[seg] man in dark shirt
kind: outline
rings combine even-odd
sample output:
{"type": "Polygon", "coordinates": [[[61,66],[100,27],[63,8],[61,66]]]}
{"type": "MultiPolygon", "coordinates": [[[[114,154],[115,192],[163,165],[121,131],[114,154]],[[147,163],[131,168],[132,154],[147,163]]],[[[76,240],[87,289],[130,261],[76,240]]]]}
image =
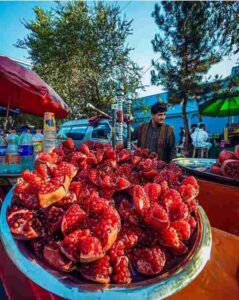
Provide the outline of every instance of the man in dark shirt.
{"type": "Polygon", "coordinates": [[[151,112],[152,118],[150,122],[139,125],[134,132],[132,136],[132,140],[137,140],[137,146],[143,148],[148,148],[150,152],[156,152],[161,160],[163,160],[168,163],[176,156],[175,135],[172,127],[168,125],[164,124],[166,117],[167,106],[163,103],[155,103],[151,108],[151,112]]]}

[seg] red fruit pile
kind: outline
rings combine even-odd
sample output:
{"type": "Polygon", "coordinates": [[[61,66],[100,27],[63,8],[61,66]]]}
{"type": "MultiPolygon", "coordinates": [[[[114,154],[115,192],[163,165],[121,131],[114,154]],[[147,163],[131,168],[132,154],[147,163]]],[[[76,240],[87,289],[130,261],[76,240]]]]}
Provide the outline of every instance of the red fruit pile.
{"type": "Polygon", "coordinates": [[[36,162],[36,167],[33,172],[25,171],[14,190],[14,196],[7,217],[12,234],[17,238],[26,240],[36,255],[58,271],[67,272],[78,271],[84,278],[101,283],[130,283],[136,273],[148,276],[154,276],[165,271],[169,262],[177,256],[185,255],[189,251],[190,239],[197,223],[194,217],[194,212],[197,207],[198,184],[194,177],[183,177],[180,170],[177,166],[157,160],[157,154],[144,149],[139,149],[133,153],[120,147],[113,149],[110,145],[88,142],[76,150],[72,140],[68,139],[50,154],[44,153],[40,154],[36,162]]]}
{"type": "Polygon", "coordinates": [[[211,173],[231,178],[235,180],[239,180],[239,145],[235,147],[234,152],[225,150],[221,151],[218,157],[217,163],[211,166],[210,171],[211,173]]]}

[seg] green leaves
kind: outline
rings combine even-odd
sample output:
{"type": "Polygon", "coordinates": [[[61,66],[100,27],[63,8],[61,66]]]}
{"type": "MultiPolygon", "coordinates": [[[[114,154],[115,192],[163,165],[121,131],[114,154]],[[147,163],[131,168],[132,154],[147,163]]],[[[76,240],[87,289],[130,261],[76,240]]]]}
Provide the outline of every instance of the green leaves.
{"type": "Polygon", "coordinates": [[[152,84],[161,85],[169,92],[169,101],[173,104],[183,103],[183,115],[187,138],[189,136],[188,125],[186,113],[186,106],[189,98],[198,100],[207,93],[214,92],[221,88],[221,83],[216,84],[208,83],[205,77],[212,65],[220,61],[224,55],[229,53],[232,48],[232,35],[236,41],[239,31],[232,33],[232,20],[235,20],[236,6],[239,7],[236,3],[226,4],[222,1],[180,1],[176,2],[170,1],[165,1],[155,5],[155,9],[152,15],[155,21],[158,26],[158,30],[152,43],[154,51],[159,53],[161,60],[153,61],[153,69],[151,72],[151,80],[152,84]],[[226,29],[229,26],[231,33],[226,29]]]}
{"type": "Polygon", "coordinates": [[[71,1],[73,2],[60,3],[53,9],[47,12],[37,7],[34,9],[35,15],[35,19],[29,22],[24,21],[24,25],[29,31],[28,35],[22,40],[18,40],[16,46],[27,49],[35,70],[41,77],[59,93],[72,109],[71,118],[87,115],[88,112],[85,107],[86,102],[90,102],[101,110],[108,110],[115,96],[116,90],[116,84],[119,77],[123,80],[127,92],[134,92],[137,88],[141,87],[140,76],[141,78],[141,70],[138,65],[131,60],[129,56],[132,49],[125,43],[128,35],[132,33],[131,22],[121,17],[118,5],[111,5],[98,2],[93,5],[89,5],[84,1],[71,1]]]}

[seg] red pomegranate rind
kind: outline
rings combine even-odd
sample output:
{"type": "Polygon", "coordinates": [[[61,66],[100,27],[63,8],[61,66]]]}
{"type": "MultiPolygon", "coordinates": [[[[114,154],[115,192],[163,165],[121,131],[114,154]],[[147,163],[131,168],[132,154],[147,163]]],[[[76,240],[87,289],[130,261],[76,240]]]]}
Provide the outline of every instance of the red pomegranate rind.
{"type": "Polygon", "coordinates": [[[131,206],[130,202],[124,199],[123,199],[120,204],[118,211],[122,220],[125,221],[127,221],[132,224],[138,226],[142,221],[137,212],[136,213],[136,209],[132,207],[131,206]]]}
{"type": "Polygon", "coordinates": [[[127,256],[119,256],[121,257],[117,257],[116,260],[113,265],[112,281],[116,283],[127,284],[131,283],[132,280],[131,273],[129,265],[129,260],[127,256]]]}
{"type": "Polygon", "coordinates": [[[164,267],[166,262],[165,254],[164,253],[158,245],[157,247],[147,248],[139,248],[134,250],[133,253],[133,258],[135,266],[138,272],[145,275],[150,276],[156,275],[160,273],[164,267]]]}
{"type": "Polygon", "coordinates": [[[37,195],[34,194],[26,191],[27,192],[20,193],[17,199],[19,200],[17,201],[25,207],[31,209],[36,209],[40,207],[38,197],[37,199],[37,195]]]}
{"type": "Polygon", "coordinates": [[[76,194],[73,192],[69,192],[64,198],[56,203],[57,206],[63,207],[67,207],[73,204],[77,201],[76,194]]]}
{"type": "Polygon", "coordinates": [[[51,266],[55,269],[62,272],[68,273],[74,270],[74,266],[73,262],[64,257],[62,253],[61,253],[57,244],[50,243],[44,247],[43,254],[44,260],[51,266]]]}
{"type": "Polygon", "coordinates": [[[180,256],[186,254],[188,252],[188,248],[181,240],[179,244],[180,245],[170,248],[171,253],[172,253],[177,256],[180,256]]]}
{"type": "Polygon", "coordinates": [[[171,227],[173,227],[177,232],[178,236],[181,241],[188,240],[190,238],[191,232],[191,228],[189,223],[185,221],[174,221],[176,222],[171,222],[171,227]]]}
{"type": "Polygon", "coordinates": [[[162,231],[161,237],[160,244],[167,247],[178,247],[180,243],[180,241],[177,232],[173,227],[169,227],[168,229],[163,232],[162,231]]]}
{"type": "Polygon", "coordinates": [[[145,214],[144,218],[145,222],[156,230],[158,231],[162,231],[166,230],[169,226],[170,224],[168,216],[166,210],[160,205],[156,203],[153,203],[155,204],[151,207],[149,209],[145,214]]]}
{"type": "Polygon", "coordinates": [[[147,183],[144,187],[144,189],[149,198],[150,202],[152,203],[156,202],[157,203],[161,195],[161,186],[159,184],[155,183],[147,183]]]}
{"type": "Polygon", "coordinates": [[[182,185],[186,185],[189,184],[193,186],[194,188],[199,189],[199,186],[197,181],[195,177],[193,176],[189,176],[187,177],[182,181],[182,185]]]}
{"type": "Polygon", "coordinates": [[[76,148],[75,147],[73,140],[71,138],[67,138],[62,144],[62,146],[72,151],[76,148]]]}
{"type": "Polygon", "coordinates": [[[83,153],[84,154],[88,155],[90,153],[90,149],[89,148],[86,144],[82,144],[79,148],[79,151],[83,153]]]}
{"type": "Polygon", "coordinates": [[[223,175],[221,167],[219,167],[216,165],[212,165],[210,169],[210,172],[217,175],[223,175]]]}
{"type": "Polygon", "coordinates": [[[121,177],[119,178],[117,178],[116,183],[116,189],[117,191],[124,190],[130,187],[130,182],[127,180],[121,177]]]}
{"type": "Polygon", "coordinates": [[[62,218],[63,220],[64,211],[63,209],[58,207],[52,206],[50,208],[47,213],[47,220],[49,223],[52,230],[52,232],[56,232],[56,231],[60,230],[61,226],[62,218]]]}
{"type": "Polygon", "coordinates": [[[163,181],[160,183],[161,187],[161,194],[163,195],[167,192],[169,188],[167,182],[165,181],[163,181]]]}
{"type": "Polygon", "coordinates": [[[52,205],[61,200],[65,197],[68,192],[69,187],[71,179],[67,176],[65,176],[63,184],[59,187],[57,187],[54,191],[46,193],[39,193],[38,196],[40,204],[40,205],[42,208],[46,208],[52,205]]]}
{"type": "Polygon", "coordinates": [[[191,230],[191,235],[192,233],[197,226],[197,222],[194,217],[190,216],[188,220],[188,222],[190,226],[191,230]]]}
{"type": "Polygon", "coordinates": [[[227,160],[234,159],[236,158],[235,153],[232,152],[227,150],[222,150],[224,151],[221,151],[218,157],[218,161],[221,163],[222,163],[227,160]]]}
{"type": "Polygon", "coordinates": [[[81,249],[80,262],[84,263],[88,263],[101,259],[104,255],[104,254],[100,240],[95,237],[89,236],[82,240],[80,247],[81,249]]]}
{"type": "Polygon", "coordinates": [[[82,264],[79,269],[80,272],[83,277],[89,280],[100,283],[105,284],[109,283],[110,281],[110,276],[112,272],[112,268],[110,264],[110,260],[109,256],[104,256],[103,258],[94,262],[87,264],[82,264]]]}
{"type": "Polygon", "coordinates": [[[97,219],[97,222],[95,226],[91,227],[91,228],[94,233],[101,241],[103,249],[105,252],[109,250],[115,241],[116,241],[118,233],[120,230],[121,224],[119,215],[115,208],[104,204],[104,200],[100,205],[100,201],[97,205],[97,201],[96,201],[92,204],[94,207],[94,213],[95,213],[92,217],[97,219]],[[98,209],[97,207],[98,204],[98,209]]]}
{"type": "Polygon", "coordinates": [[[178,189],[179,192],[184,202],[185,201],[190,201],[194,199],[198,196],[199,190],[192,185],[190,184],[182,184],[178,189]]]}
{"type": "Polygon", "coordinates": [[[10,210],[7,219],[8,224],[12,233],[15,237],[15,238],[22,239],[32,239],[43,236],[45,233],[45,231],[41,223],[36,217],[33,211],[30,210],[25,208],[20,208],[16,210],[10,210]]]}
{"type": "Polygon", "coordinates": [[[133,155],[135,156],[131,156],[131,163],[134,165],[138,165],[141,161],[141,157],[139,156],[133,155]]]}
{"type": "Polygon", "coordinates": [[[75,204],[74,204],[69,207],[69,209],[65,212],[61,225],[61,229],[63,234],[66,235],[75,230],[79,228],[79,229],[83,229],[87,227],[87,216],[85,212],[81,209],[79,205],[75,204]]]}
{"type": "Polygon", "coordinates": [[[117,161],[120,162],[124,162],[130,160],[131,156],[131,151],[129,150],[124,149],[122,150],[118,153],[118,156],[117,161]]]}
{"type": "Polygon", "coordinates": [[[139,185],[135,185],[133,189],[133,201],[135,206],[138,213],[141,214],[150,207],[150,202],[148,197],[143,187],[139,185]]]}
{"type": "Polygon", "coordinates": [[[94,261],[99,259],[103,257],[104,255],[102,248],[101,243],[97,238],[93,237],[88,229],[86,230],[82,230],[78,229],[65,237],[62,242],[59,243],[59,247],[62,252],[68,259],[76,262],[80,262],[85,263],[94,261]]]}
{"type": "Polygon", "coordinates": [[[179,192],[174,189],[168,189],[162,196],[160,202],[165,209],[168,209],[172,204],[181,203],[182,201],[182,199],[179,192]]]}
{"type": "Polygon", "coordinates": [[[239,180],[239,160],[231,159],[227,160],[226,160],[223,162],[221,167],[223,175],[231,178],[237,180],[239,180]]]}
{"type": "MultiPolygon", "coordinates": [[[[189,210],[188,205],[182,202],[177,202],[175,203],[171,203],[168,207],[167,209],[170,221],[172,222],[175,221],[179,221],[187,219],[189,215],[189,210]]],[[[192,204],[192,201],[190,201],[190,204],[192,204]]],[[[191,207],[190,208],[191,210],[191,207]]]]}

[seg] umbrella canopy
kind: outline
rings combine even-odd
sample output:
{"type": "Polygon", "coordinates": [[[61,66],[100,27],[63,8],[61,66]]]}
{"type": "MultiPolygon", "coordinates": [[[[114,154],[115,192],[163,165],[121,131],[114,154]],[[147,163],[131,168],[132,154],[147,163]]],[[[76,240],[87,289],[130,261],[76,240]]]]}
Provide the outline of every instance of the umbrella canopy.
{"type": "Polygon", "coordinates": [[[200,105],[199,106],[199,110],[201,115],[219,117],[226,117],[239,115],[239,91],[238,91],[231,94],[224,94],[218,95],[214,97],[208,101],[200,105]]]}
{"type": "Polygon", "coordinates": [[[43,116],[45,112],[53,112],[57,118],[62,118],[66,117],[69,111],[69,107],[67,105],[55,91],[49,86],[34,72],[25,68],[16,62],[8,58],[9,57],[0,56],[0,105],[12,108],[19,108],[21,112],[41,116],[43,116]]]}

